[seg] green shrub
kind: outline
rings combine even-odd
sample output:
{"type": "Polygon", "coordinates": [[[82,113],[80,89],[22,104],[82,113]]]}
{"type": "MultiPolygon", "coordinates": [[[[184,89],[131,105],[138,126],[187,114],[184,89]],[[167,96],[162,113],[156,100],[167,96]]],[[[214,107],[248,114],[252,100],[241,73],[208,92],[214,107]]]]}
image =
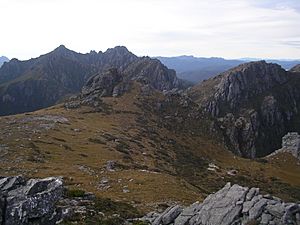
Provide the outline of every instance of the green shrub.
{"type": "Polygon", "coordinates": [[[71,198],[74,197],[83,197],[85,193],[85,191],[78,189],[70,189],[72,190],[67,189],[65,195],[66,193],[66,196],[71,198]]]}
{"type": "Polygon", "coordinates": [[[98,198],[95,202],[95,206],[94,206],[96,211],[100,211],[104,213],[106,215],[118,214],[121,217],[126,219],[131,218],[136,218],[141,216],[137,209],[131,205],[123,202],[117,202],[110,200],[112,199],[104,198],[98,198]]]}

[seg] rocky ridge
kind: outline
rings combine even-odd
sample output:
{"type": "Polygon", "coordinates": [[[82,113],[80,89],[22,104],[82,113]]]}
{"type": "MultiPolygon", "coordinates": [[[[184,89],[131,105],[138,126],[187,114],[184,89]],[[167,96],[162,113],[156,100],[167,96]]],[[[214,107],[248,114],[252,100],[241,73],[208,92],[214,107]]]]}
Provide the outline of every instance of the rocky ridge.
{"type": "Polygon", "coordinates": [[[172,224],[177,225],[230,225],[234,224],[237,225],[256,224],[277,225],[300,224],[300,205],[295,203],[284,203],[280,198],[260,194],[259,188],[249,188],[227,183],[223,188],[214,194],[209,195],[202,203],[197,202],[185,208],[178,205],[167,208],[164,212],[160,214],[153,212],[145,216],[142,220],[148,221],[153,225],[168,225],[172,224]]]}
{"type": "MultiPolygon", "coordinates": [[[[105,52],[101,52],[97,53],[93,51],[87,54],[83,54],[72,51],[61,45],[53,51],[37,58],[24,61],[13,59],[9,62],[4,64],[0,69],[0,105],[1,103],[0,115],[13,114],[23,112],[32,111],[50,106],[55,104],[66,96],[79,93],[84,85],[88,86],[92,83],[101,82],[100,86],[107,85],[113,85],[108,82],[109,71],[115,70],[122,75],[122,85],[115,87],[109,87],[115,89],[114,95],[119,95],[128,89],[130,81],[137,81],[145,85],[149,85],[154,88],[161,91],[187,87],[186,83],[176,77],[176,72],[167,68],[159,60],[146,57],[138,57],[122,46],[109,49],[105,52]],[[99,78],[103,75],[103,79],[99,78]]],[[[84,90],[88,89],[85,86],[84,90]]]]}
{"type": "Polygon", "coordinates": [[[192,99],[199,104],[200,110],[208,114],[214,121],[215,128],[221,132],[227,145],[235,154],[249,158],[259,157],[267,155],[280,147],[280,141],[281,137],[291,130],[298,131],[299,128],[297,120],[298,116],[300,99],[300,94],[298,86],[300,83],[300,78],[299,73],[286,71],[278,65],[262,61],[243,64],[204,82],[193,88],[189,93],[192,99]]]}
{"type": "Polygon", "coordinates": [[[13,59],[3,65],[0,69],[0,105],[1,103],[0,115],[4,115],[32,111],[53,105],[67,95],[78,93],[89,78],[93,75],[99,72],[104,71],[112,67],[122,70],[138,58],[124,47],[118,46],[103,53],[101,52],[97,53],[93,51],[87,54],[83,54],[72,51],[61,45],[53,51],[37,58],[24,61],[13,59]]]}
{"type": "Polygon", "coordinates": [[[171,91],[176,93],[178,91],[187,87],[187,84],[183,81],[177,78],[174,70],[171,70],[166,67],[158,60],[147,57],[143,57],[128,65],[126,69],[122,71],[115,68],[108,69],[107,71],[101,72],[91,77],[82,88],[81,94],[75,97],[71,97],[65,105],[68,108],[77,108],[82,104],[97,107],[102,106],[102,97],[117,97],[122,95],[129,90],[135,82],[141,86],[144,94],[149,95],[153,90],[167,92],[171,91]]]}

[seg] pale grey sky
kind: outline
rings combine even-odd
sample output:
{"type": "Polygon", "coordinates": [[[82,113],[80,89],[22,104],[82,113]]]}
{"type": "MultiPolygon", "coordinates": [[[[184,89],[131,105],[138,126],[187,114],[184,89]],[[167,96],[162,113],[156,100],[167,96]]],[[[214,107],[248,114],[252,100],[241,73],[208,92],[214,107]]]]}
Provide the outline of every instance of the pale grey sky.
{"type": "Polygon", "coordinates": [[[85,53],[91,50],[104,51],[108,48],[118,45],[124,45],[137,55],[164,56],[186,55],[205,56],[219,56],[227,58],[255,57],[262,58],[295,58],[300,59],[300,0],[0,0],[0,19],[1,23],[0,44],[0,55],[4,55],[10,58],[28,59],[50,51],[61,44],[73,50],[85,53]]]}

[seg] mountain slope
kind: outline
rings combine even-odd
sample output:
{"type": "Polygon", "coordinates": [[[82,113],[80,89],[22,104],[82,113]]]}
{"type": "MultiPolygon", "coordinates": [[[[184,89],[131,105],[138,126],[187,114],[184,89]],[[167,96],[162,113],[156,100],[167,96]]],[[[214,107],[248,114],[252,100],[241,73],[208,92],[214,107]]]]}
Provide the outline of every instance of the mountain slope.
{"type": "Polygon", "coordinates": [[[190,92],[190,96],[199,104],[201,109],[208,114],[214,119],[216,128],[221,130],[228,145],[236,154],[252,158],[266,155],[280,147],[282,137],[289,131],[300,131],[299,116],[300,93],[299,89],[300,81],[300,74],[296,72],[288,72],[283,69],[277,64],[270,64],[262,61],[243,64],[206,81],[194,87],[190,92]]]}
{"type": "Polygon", "coordinates": [[[103,53],[101,52],[97,53],[93,51],[87,54],[83,54],[77,53],[68,49],[64,46],[60,46],[53,51],[37,58],[25,61],[21,61],[14,59],[0,68],[0,115],[16,114],[16,113],[32,111],[53,105],[68,95],[79,93],[81,89],[91,76],[101,73],[113,68],[126,75],[126,80],[138,80],[149,84],[154,88],[160,90],[170,90],[174,88],[184,88],[188,85],[176,77],[176,72],[167,68],[158,60],[152,59],[145,57],[140,58],[128,51],[126,47],[118,46],[103,53]]]}
{"type": "MultiPolygon", "coordinates": [[[[2,117],[0,118],[1,164],[0,173],[8,175],[21,173],[32,177],[63,176],[68,187],[76,190],[81,189],[94,192],[99,196],[130,202],[147,209],[159,206],[161,202],[180,202],[187,204],[203,198],[209,194],[217,190],[229,181],[243,185],[254,185],[285,199],[299,199],[299,172],[300,168],[296,160],[289,156],[277,156],[278,161],[271,159],[260,162],[236,157],[217,139],[207,133],[208,123],[200,118],[196,121],[190,113],[198,106],[190,101],[186,104],[178,94],[164,94],[154,89],[149,92],[142,83],[133,80],[131,88],[119,97],[95,97],[97,105],[88,105],[83,102],[76,108],[70,108],[59,105],[31,113],[2,117]],[[234,169],[237,175],[232,175],[234,169]],[[283,158],[289,163],[284,163],[283,158]]],[[[82,101],[87,100],[84,95],[82,101]]]]}
{"type": "Polygon", "coordinates": [[[134,61],[138,59],[135,55],[131,53],[124,47],[116,47],[105,52],[83,54],[77,53],[68,49],[63,46],[60,46],[53,51],[37,58],[25,61],[21,61],[14,59],[4,65],[0,69],[0,115],[4,115],[36,110],[42,108],[47,107],[54,104],[68,94],[78,93],[84,84],[91,75],[111,67],[115,67],[121,70],[134,61]]]}

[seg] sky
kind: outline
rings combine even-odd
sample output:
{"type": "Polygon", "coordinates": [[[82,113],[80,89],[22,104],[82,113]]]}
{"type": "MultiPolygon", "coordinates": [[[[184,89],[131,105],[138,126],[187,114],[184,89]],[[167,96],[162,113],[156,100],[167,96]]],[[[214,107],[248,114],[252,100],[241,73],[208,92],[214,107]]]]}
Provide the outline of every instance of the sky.
{"type": "Polygon", "coordinates": [[[241,58],[247,57],[256,58],[300,59],[300,0],[0,0],[0,55],[4,55],[10,58],[27,59],[46,53],[63,44],[68,48],[80,52],[85,53],[91,50],[104,51],[108,48],[123,44],[136,55],[165,56],[190,55],[208,57],[241,58]]]}

